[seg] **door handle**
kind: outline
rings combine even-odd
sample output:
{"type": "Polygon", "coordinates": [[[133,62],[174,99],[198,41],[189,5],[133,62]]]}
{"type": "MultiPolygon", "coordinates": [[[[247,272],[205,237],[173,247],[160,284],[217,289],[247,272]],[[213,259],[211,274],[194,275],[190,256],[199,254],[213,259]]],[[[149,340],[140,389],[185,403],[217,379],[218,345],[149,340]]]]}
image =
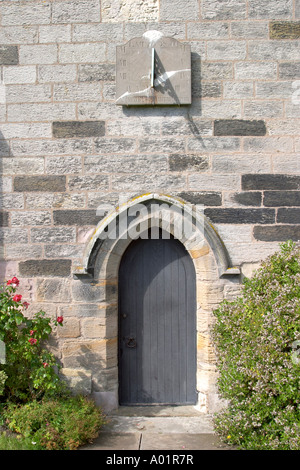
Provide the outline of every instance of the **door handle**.
{"type": "Polygon", "coordinates": [[[131,338],[128,338],[126,342],[126,346],[129,348],[135,348],[136,346],[136,342],[135,338],[129,337],[131,338]]]}

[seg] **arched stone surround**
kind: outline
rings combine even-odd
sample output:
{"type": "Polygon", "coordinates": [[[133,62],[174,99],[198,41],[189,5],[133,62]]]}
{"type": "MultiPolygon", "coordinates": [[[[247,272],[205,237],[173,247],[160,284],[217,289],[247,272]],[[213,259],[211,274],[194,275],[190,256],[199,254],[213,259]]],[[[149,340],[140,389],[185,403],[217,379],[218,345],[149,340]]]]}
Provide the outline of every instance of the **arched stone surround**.
{"type": "Polygon", "coordinates": [[[168,231],[173,235],[178,235],[178,231],[187,221],[192,223],[193,236],[183,233],[179,239],[190,255],[194,263],[196,274],[197,306],[197,372],[198,408],[204,412],[212,412],[220,405],[216,391],[216,376],[214,350],[210,340],[210,329],[213,319],[212,311],[223,299],[224,286],[228,282],[228,275],[238,275],[239,269],[230,267],[226,249],[214,228],[200,210],[180,199],[161,194],[146,194],[130,200],[113,210],[99,223],[87,246],[82,265],[77,267],[74,273],[78,287],[78,297],[81,289],[90,289],[92,302],[98,299],[104,326],[102,330],[103,336],[83,345],[91,359],[90,365],[84,363],[85,369],[90,369],[92,384],[92,394],[96,401],[107,409],[118,407],[118,269],[123,254],[132,240],[128,234],[128,226],[120,224],[122,215],[135,214],[139,207],[143,206],[146,210],[138,217],[132,217],[129,229],[140,231],[140,227],[165,228],[163,220],[171,221],[168,231]],[[119,231],[116,237],[103,236],[107,228],[119,231]],[[150,210],[155,204],[161,212],[150,210]]]}

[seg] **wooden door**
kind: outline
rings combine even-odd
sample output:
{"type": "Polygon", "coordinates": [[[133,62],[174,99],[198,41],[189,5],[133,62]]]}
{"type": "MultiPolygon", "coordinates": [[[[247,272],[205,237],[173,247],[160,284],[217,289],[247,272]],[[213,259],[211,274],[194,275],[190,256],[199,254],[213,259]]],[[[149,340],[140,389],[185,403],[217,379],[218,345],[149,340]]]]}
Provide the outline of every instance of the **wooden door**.
{"type": "Polygon", "coordinates": [[[195,404],[196,400],[196,286],[194,266],[188,252],[178,240],[172,239],[143,240],[139,239],[130,244],[122,259],[119,271],[119,395],[120,405],[148,404],[195,404]]]}

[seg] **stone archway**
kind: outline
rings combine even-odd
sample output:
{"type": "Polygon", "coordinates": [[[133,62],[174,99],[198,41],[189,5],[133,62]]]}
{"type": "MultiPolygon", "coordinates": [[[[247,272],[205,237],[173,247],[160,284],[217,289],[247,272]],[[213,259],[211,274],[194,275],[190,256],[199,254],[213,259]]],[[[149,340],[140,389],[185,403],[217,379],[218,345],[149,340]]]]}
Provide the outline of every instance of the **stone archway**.
{"type": "Polygon", "coordinates": [[[74,276],[93,285],[96,290],[101,291],[101,300],[102,314],[105,318],[102,341],[101,352],[101,363],[98,370],[92,370],[93,395],[96,401],[107,409],[118,407],[118,270],[123,255],[132,240],[131,234],[141,233],[141,228],[165,229],[165,222],[169,224],[168,231],[182,243],[188,252],[194,264],[196,276],[197,312],[197,387],[198,397],[197,408],[204,412],[211,412],[219,406],[215,384],[216,378],[214,350],[210,340],[210,328],[212,321],[212,311],[223,299],[223,290],[227,275],[239,273],[238,268],[231,268],[225,247],[213,226],[200,210],[180,199],[161,194],[146,194],[128,201],[108,214],[98,225],[88,244],[82,263],[74,272],[74,276]],[[180,231],[183,227],[189,227],[190,232],[180,231]],[[127,215],[127,224],[123,223],[127,215]]]}

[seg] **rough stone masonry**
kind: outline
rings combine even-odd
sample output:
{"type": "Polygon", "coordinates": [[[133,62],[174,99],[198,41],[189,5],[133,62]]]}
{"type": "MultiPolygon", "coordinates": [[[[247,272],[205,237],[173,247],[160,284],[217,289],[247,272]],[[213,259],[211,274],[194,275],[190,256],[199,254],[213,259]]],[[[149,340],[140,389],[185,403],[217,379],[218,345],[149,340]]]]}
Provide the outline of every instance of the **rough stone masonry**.
{"type": "Polygon", "coordinates": [[[166,195],[193,204],[203,204],[205,217],[224,245],[233,275],[216,274],[215,249],[208,241],[204,248],[192,247],[190,252],[197,272],[198,407],[207,413],[220,407],[215,387],[214,355],[209,333],[213,310],[223,298],[231,299],[238,293],[241,279],[278,248],[278,243],[288,239],[300,240],[300,0],[44,0],[4,1],[0,2],[0,78],[1,236],[1,279],[6,280],[14,274],[20,278],[24,297],[30,304],[30,313],[43,308],[52,317],[64,315],[64,327],[57,331],[54,349],[63,367],[62,372],[73,388],[93,395],[107,410],[118,405],[118,362],[117,351],[118,319],[117,269],[121,253],[98,251],[98,277],[75,276],[102,216],[96,214],[98,206],[104,203],[117,207],[120,194],[128,199],[150,193],[166,195]],[[192,104],[187,106],[115,106],[115,78],[116,47],[151,30],[155,30],[191,46],[192,70],[192,104]],[[108,258],[104,275],[99,260],[108,258]]]}

